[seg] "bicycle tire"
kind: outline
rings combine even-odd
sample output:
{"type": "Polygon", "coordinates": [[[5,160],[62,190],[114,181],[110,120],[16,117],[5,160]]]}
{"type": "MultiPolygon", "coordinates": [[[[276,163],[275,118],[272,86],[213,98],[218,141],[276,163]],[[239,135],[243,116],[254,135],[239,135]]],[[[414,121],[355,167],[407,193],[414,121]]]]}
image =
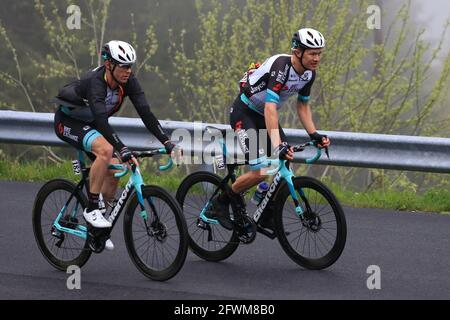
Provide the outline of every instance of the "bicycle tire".
{"type": "MultiPolygon", "coordinates": [[[[89,248],[86,240],[73,236],[74,239],[80,239],[85,245],[80,245],[79,254],[72,259],[65,260],[59,257],[48,247],[45,235],[49,233],[51,237],[51,225],[60,212],[54,212],[54,217],[50,218],[49,230],[44,229],[42,224],[43,214],[44,216],[43,210],[46,211],[45,205],[47,200],[51,199],[51,195],[58,191],[62,191],[67,194],[67,199],[59,195],[59,199],[62,202],[51,207],[53,208],[59,208],[59,205],[63,206],[70,195],[75,191],[75,199],[81,206],[81,211],[77,211],[81,218],[78,221],[85,223],[81,213],[87,205],[87,200],[85,196],[82,192],[76,191],[76,185],[69,181],[64,179],[55,179],[44,184],[38,192],[33,207],[32,220],[34,236],[38,246],[41,252],[46,259],[52,266],[61,271],[66,271],[69,266],[75,265],[81,268],[88,260],[92,253],[89,248]]],[[[64,232],[64,237],[72,237],[64,232]]],[[[73,198],[69,204],[69,206],[73,202],[73,198]]],[[[72,238],[68,238],[63,241],[66,241],[72,238]]],[[[60,252],[58,248],[56,252],[60,252]]],[[[55,246],[55,239],[53,243],[55,246]]],[[[73,252],[75,249],[71,249],[73,252]]]]}
{"type": "MultiPolygon", "coordinates": [[[[221,185],[222,180],[218,175],[204,171],[199,171],[188,175],[181,183],[177,191],[176,197],[183,211],[185,217],[187,221],[189,241],[189,246],[192,252],[201,258],[207,261],[216,262],[224,260],[231,256],[235,252],[239,245],[239,240],[236,231],[229,231],[219,225],[209,225],[212,230],[213,236],[222,237],[222,241],[214,241],[215,245],[225,242],[225,245],[217,250],[212,250],[210,245],[207,246],[203,240],[203,244],[198,242],[205,239],[205,235],[207,236],[208,231],[199,228],[197,225],[200,212],[212,194],[205,196],[195,207],[191,206],[187,203],[186,198],[193,187],[199,183],[208,183],[214,186],[214,190],[221,185]],[[195,234],[200,231],[200,235],[195,234]],[[229,240],[227,235],[230,235],[229,240]]],[[[194,199],[196,195],[189,196],[194,199]]],[[[203,186],[202,189],[208,189],[203,186]]]]}
{"type": "MultiPolygon", "coordinates": [[[[136,192],[133,193],[129,200],[123,223],[124,236],[127,249],[130,257],[134,264],[141,273],[152,280],[161,281],[165,281],[175,276],[181,269],[186,259],[188,248],[188,239],[186,225],[181,208],[176,200],[165,190],[157,186],[142,186],[142,193],[144,201],[150,197],[155,204],[155,206],[159,206],[159,213],[162,224],[167,232],[166,225],[175,217],[175,225],[171,229],[176,228],[178,236],[175,240],[176,252],[173,260],[168,265],[161,268],[148,264],[148,260],[145,262],[138,252],[142,245],[135,243],[143,237],[145,242],[145,234],[140,238],[134,238],[133,231],[141,228],[145,228],[142,232],[147,232],[148,237],[147,241],[153,240],[154,248],[153,255],[157,254],[157,246],[159,246],[164,259],[164,249],[161,244],[166,241],[172,241],[173,236],[166,232],[166,238],[159,240],[149,235],[143,218],[139,216],[140,210],[136,192]],[[171,215],[168,220],[161,214],[163,203],[169,208],[168,215],[171,215]],[[140,225],[138,220],[134,223],[134,217],[140,219],[140,225]],[[156,205],[157,199],[163,202],[156,205]]],[[[147,259],[150,251],[150,246],[147,246],[147,259]]],[[[150,222],[153,215],[148,218],[150,222]]],[[[145,207],[149,206],[147,201],[145,207]]]]}
{"type": "MultiPolygon", "coordinates": [[[[311,228],[306,227],[300,220],[293,209],[293,213],[286,213],[286,201],[290,194],[287,184],[284,183],[277,197],[278,208],[275,211],[275,229],[279,242],[283,249],[292,260],[301,266],[308,269],[317,270],[326,268],[335,263],[342,253],[345,246],[347,233],[346,220],[343,210],[337,199],[330,189],[318,180],[308,177],[295,177],[294,182],[295,190],[302,189],[309,202],[314,201],[312,191],[322,196],[326,204],[317,203],[311,210],[316,218],[312,219],[313,215],[310,214],[310,220],[315,229],[320,226],[319,231],[315,231],[311,228]],[[336,220],[335,238],[333,244],[327,253],[320,256],[314,257],[308,256],[297,251],[290,242],[288,237],[298,237],[297,244],[305,233],[305,242],[302,244],[304,249],[307,243],[310,250],[310,237],[307,242],[306,237],[311,235],[314,239],[316,244],[324,244],[325,234],[331,234],[334,229],[329,227],[329,224],[325,229],[324,225],[333,221],[323,221],[324,217],[330,214],[332,212],[336,220]],[[302,227],[297,234],[286,229],[283,220],[291,219],[289,226],[290,229],[295,228],[294,224],[299,223],[302,227]],[[318,214],[328,206],[332,210],[328,213],[318,214]],[[320,236],[318,235],[320,230],[326,230],[320,236]]],[[[301,205],[305,212],[304,217],[308,216],[303,200],[299,197],[301,205]]],[[[294,208],[292,200],[292,208],[294,208]]]]}

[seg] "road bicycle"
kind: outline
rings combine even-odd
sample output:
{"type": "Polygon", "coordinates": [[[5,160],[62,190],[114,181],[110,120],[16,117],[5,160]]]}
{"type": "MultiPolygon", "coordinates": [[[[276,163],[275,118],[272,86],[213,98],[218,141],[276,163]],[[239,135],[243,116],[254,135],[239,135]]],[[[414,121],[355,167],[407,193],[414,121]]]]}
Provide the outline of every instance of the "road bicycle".
{"type": "MultiPolygon", "coordinates": [[[[87,199],[83,189],[89,190],[89,169],[85,164],[83,151],[78,151],[78,159],[72,162],[75,174],[81,174],[81,180],[77,185],[65,179],[54,179],[43,185],[37,194],[33,209],[33,229],[36,241],[41,252],[48,262],[57,269],[64,271],[71,265],[75,265],[81,268],[89,259],[92,252],[99,253],[104,250],[106,241],[109,237],[122,212],[126,208],[123,223],[124,238],[129,256],[139,271],[152,280],[165,281],[176,275],[183,265],[188,251],[188,237],[186,223],[181,208],[175,199],[166,191],[158,186],[150,185],[145,185],[138,166],[134,163],[126,164],[112,164],[107,168],[120,172],[114,173],[115,177],[120,178],[128,174],[131,167],[131,175],[127,184],[119,197],[115,199],[105,216],[112,224],[111,228],[95,228],[86,223],[82,215],[84,209],[87,205],[87,199]]],[[[144,158],[166,153],[165,149],[145,151],[134,151],[133,155],[137,158],[144,158]]],[[[173,165],[171,157],[166,165],[158,167],[161,170],[169,170],[173,165]]]]}
{"type": "MultiPolygon", "coordinates": [[[[345,246],[347,230],[345,216],[342,208],[332,191],[321,182],[313,178],[304,176],[295,177],[286,160],[268,159],[258,167],[276,167],[267,174],[275,175],[266,194],[252,215],[248,214],[245,201],[242,196],[238,206],[232,200],[229,207],[230,220],[233,226],[231,230],[222,227],[218,219],[208,218],[206,213],[211,209],[211,199],[217,194],[230,188],[230,184],[236,181],[236,170],[241,164],[233,163],[224,165],[227,169],[227,175],[223,178],[211,172],[201,171],[192,173],[183,180],[177,191],[176,197],[182,208],[187,221],[190,248],[197,256],[209,261],[221,261],[232,255],[240,244],[248,244],[254,241],[257,231],[272,239],[277,238],[282,248],[293,261],[306,269],[324,269],[333,264],[340,256],[345,246]],[[261,217],[272,219],[273,229],[262,228],[261,217]]],[[[306,160],[309,165],[321,157],[321,150],[312,141],[304,144],[293,146],[295,152],[299,152],[308,147],[316,148],[317,152],[314,157],[306,160]]],[[[221,140],[223,157],[220,161],[225,161],[227,153],[226,146],[224,142],[226,131],[208,126],[207,131],[219,130],[222,136],[221,140]]]]}

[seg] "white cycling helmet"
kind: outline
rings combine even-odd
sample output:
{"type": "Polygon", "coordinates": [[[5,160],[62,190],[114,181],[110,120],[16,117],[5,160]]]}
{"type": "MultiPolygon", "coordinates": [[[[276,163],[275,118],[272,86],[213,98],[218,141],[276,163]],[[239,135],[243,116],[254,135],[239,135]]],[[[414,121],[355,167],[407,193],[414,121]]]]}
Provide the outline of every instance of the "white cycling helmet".
{"type": "Polygon", "coordinates": [[[114,63],[119,64],[134,64],[136,60],[136,54],[135,50],[131,45],[124,41],[112,40],[105,44],[102,51],[102,55],[103,59],[108,60],[114,63]]]}
{"type": "Polygon", "coordinates": [[[302,48],[303,49],[317,49],[325,47],[325,40],[322,34],[318,31],[314,29],[310,28],[302,28],[295,33],[292,39],[292,49],[302,48]]]}

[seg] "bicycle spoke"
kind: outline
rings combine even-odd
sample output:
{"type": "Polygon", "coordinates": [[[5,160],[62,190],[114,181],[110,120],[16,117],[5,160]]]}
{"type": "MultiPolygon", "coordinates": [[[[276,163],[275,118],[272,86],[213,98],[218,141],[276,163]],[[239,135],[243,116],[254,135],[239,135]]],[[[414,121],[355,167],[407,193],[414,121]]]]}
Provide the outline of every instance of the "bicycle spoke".
{"type": "Polygon", "coordinates": [[[178,253],[180,242],[180,234],[175,216],[170,206],[162,199],[155,196],[151,196],[151,206],[148,200],[145,203],[145,208],[148,214],[148,225],[153,235],[151,236],[147,234],[147,227],[145,226],[144,219],[140,219],[140,205],[136,207],[132,223],[133,228],[132,232],[138,236],[133,236],[133,240],[135,244],[135,251],[140,260],[151,270],[163,270],[169,267],[175,260],[178,253]],[[164,229],[163,240],[158,240],[158,233],[161,232],[160,227],[164,229]],[[141,220],[139,223],[133,220],[141,220]]]}

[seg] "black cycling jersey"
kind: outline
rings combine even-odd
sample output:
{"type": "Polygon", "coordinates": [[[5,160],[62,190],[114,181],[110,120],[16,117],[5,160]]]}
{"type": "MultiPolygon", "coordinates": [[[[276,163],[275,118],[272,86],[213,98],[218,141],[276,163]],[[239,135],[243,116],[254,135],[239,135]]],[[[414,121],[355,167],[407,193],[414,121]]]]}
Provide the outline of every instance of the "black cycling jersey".
{"type": "Polygon", "coordinates": [[[124,145],[108,122],[108,118],[117,112],[123,104],[124,98],[128,96],[148,130],[162,143],[167,142],[168,138],[165,134],[159,122],[151,111],[143,91],[136,77],[132,74],[126,84],[120,86],[115,90],[110,89],[105,78],[106,67],[102,66],[94,69],[83,75],[81,79],[72,82],[63,87],[52,101],[60,105],[59,109],[71,118],[87,123],[91,123],[105,138],[116,150],[121,150],[124,145]]]}
{"type": "Polygon", "coordinates": [[[277,104],[278,110],[286,100],[291,96],[297,94],[299,101],[306,102],[309,100],[311,87],[315,79],[315,71],[307,70],[301,75],[296,72],[291,62],[291,55],[283,54],[279,54],[268,58],[259,68],[247,71],[240,82],[241,94],[241,100],[252,110],[264,116],[264,107],[266,102],[272,102],[277,104]]]}
{"type": "MultiPolygon", "coordinates": [[[[266,161],[272,154],[272,144],[268,131],[265,135],[261,134],[261,130],[266,129],[265,117],[251,110],[237,96],[230,109],[230,125],[236,133],[238,143],[251,169],[266,161]]],[[[287,138],[280,124],[278,125],[281,142],[287,142],[287,138]]]]}

